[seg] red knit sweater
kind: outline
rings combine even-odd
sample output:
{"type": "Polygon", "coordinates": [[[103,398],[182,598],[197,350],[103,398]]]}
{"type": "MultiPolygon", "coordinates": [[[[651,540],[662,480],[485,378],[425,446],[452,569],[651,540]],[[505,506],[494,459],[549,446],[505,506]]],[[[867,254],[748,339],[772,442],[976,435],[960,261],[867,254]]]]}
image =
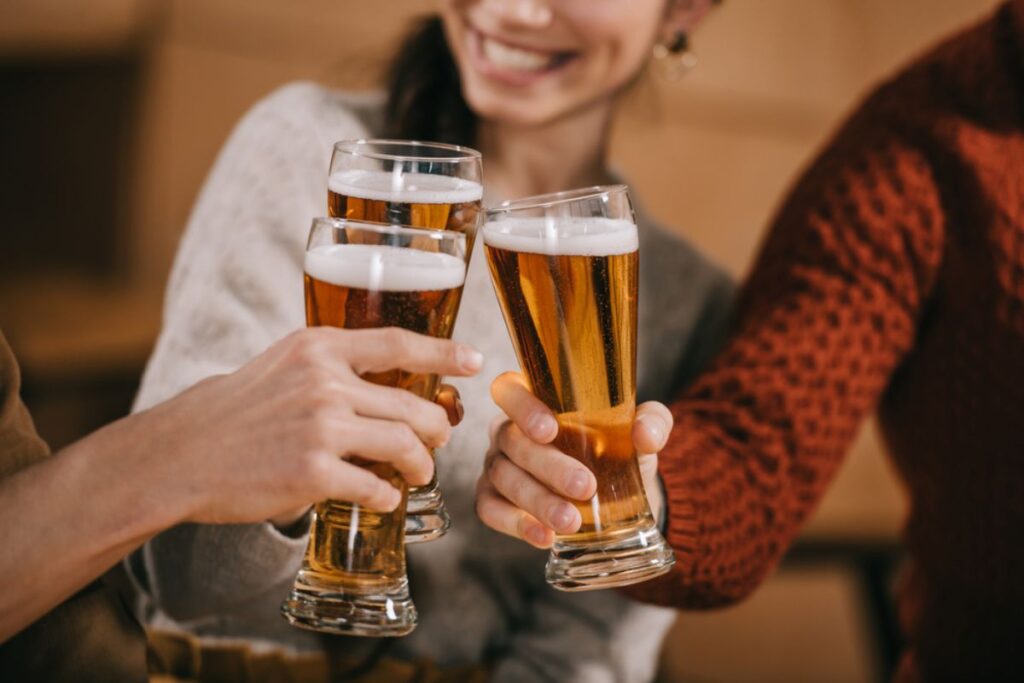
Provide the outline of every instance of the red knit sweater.
{"type": "Polygon", "coordinates": [[[912,510],[904,533],[915,577],[899,598],[910,618],[911,661],[925,680],[999,680],[1013,670],[1024,677],[1024,0],[1011,0],[989,20],[948,40],[871,95],[799,181],[776,218],[741,297],[734,336],[709,371],[672,407],[677,423],[660,465],[669,500],[668,538],[678,554],[676,569],[666,577],[630,589],[639,598],[680,607],[708,607],[741,599],[771,571],[822,495],[865,415],[876,408],[887,447],[909,491],[912,510]]]}

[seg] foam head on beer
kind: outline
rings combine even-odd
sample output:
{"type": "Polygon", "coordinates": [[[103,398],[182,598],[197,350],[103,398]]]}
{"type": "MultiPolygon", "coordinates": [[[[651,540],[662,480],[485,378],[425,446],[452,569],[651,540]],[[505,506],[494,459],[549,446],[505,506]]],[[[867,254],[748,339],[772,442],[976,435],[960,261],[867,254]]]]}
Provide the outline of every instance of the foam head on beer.
{"type": "Polygon", "coordinates": [[[435,291],[452,289],[463,285],[465,277],[465,261],[450,254],[382,245],[350,244],[324,244],[308,250],[305,256],[305,271],[310,277],[336,286],[376,291],[435,291]]]}
{"type": "Polygon", "coordinates": [[[475,181],[442,174],[407,172],[397,165],[393,171],[356,169],[343,170],[332,174],[328,181],[329,190],[335,194],[377,201],[429,204],[460,204],[481,201],[483,192],[481,184],[475,181]]]}
{"type": "Polygon", "coordinates": [[[532,253],[553,256],[608,256],[631,253],[638,250],[638,237],[636,225],[630,220],[602,217],[509,217],[490,220],[483,229],[485,243],[494,248],[523,253],[532,253]]]}

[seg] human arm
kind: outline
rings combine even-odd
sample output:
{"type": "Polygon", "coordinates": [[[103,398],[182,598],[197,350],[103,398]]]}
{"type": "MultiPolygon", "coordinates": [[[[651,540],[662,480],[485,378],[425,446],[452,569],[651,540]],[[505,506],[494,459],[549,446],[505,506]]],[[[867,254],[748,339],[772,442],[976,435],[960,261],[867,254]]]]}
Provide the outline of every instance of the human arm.
{"type": "MultiPolygon", "coordinates": [[[[145,409],[206,377],[234,370],[284,336],[303,326],[302,257],[311,217],[324,213],[326,198],[326,174],[332,142],[339,137],[365,137],[365,129],[339,111],[326,126],[321,114],[323,90],[307,84],[297,84],[278,90],[247,113],[224,146],[198,198],[176,256],[166,295],[163,328],[141,384],[134,410],[145,409]]],[[[233,607],[289,584],[306,545],[304,524],[295,524],[285,533],[266,521],[242,525],[220,526],[181,524],[158,535],[133,554],[126,566],[138,585],[155,606],[179,623],[231,611],[233,607]]]]}
{"type": "Polygon", "coordinates": [[[870,107],[851,121],[828,150],[803,177],[778,216],[740,300],[733,337],[711,368],[671,407],[677,421],[659,464],[668,495],[668,540],[676,550],[677,564],[668,576],[626,589],[633,596],[681,607],[713,606],[734,601],[748,594],[775,565],[822,494],[865,414],[875,406],[906,353],[913,347],[917,325],[934,288],[942,256],[945,220],[930,161],[894,113],[870,107]]]}
{"type": "Polygon", "coordinates": [[[392,329],[351,331],[318,328],[293,334],[233,374],[207,379],[171,400],[103,428],[45,460],[0,481],[0,518],[4,527],[5,551],[0,557],[0,641],[5,640],[96,577],[155,532],[182,521],[219,524],[257,521],[324,498],[349,500],[379,509],[392,509],[402,500],[398,491],[375,475],[344,460],[351,455],[392,463],[412,484],[428,483],[434,467],[427,448],[443,445],[451,434],[448,416],[442,407],[396,388],[378,386],[360,379],[361,373],[396,368],[456,376],[473,374],[480,367],[479,355],[462,345],[392,329]]]}

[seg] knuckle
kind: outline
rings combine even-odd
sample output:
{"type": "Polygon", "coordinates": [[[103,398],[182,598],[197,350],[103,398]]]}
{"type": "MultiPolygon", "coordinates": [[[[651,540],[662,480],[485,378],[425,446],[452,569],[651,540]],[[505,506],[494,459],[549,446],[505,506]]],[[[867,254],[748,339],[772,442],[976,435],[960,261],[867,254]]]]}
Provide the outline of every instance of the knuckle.
{"type": "Polygon", "coordinates": [[[510,424],[510,420],[502,414],[492,419],[488,428],[489,435],[491,442],[496,444],[502,432],[506,425],[510,424]]]}
{"type": "Polygon", "coordinates": [[[497,531],[506,532],[507,525],[502,524],[501,516],[496,509],[494,504],[494,500],[490,495],[486,495],[477,498],[476,505],[476,514],[485,525],[497,531]]]}
{"type": "Polygon", "coordinates": [[[384,509],[394,507],[394,499],[393,488],[381,479],[373,477],[373,499],[374,497],[373,507],[384,509]]]}
{"type": "Polygon", "coordinates": [[[333,438],[336,427],[325,410],[313,410],[306,424],[302,429],[307,438],[307,443],[310,448],[319,450],[327,448],[333,438]]]}
{"type": "Polygon", "coordinates": [[[402,358],[405,358],[409,353],[411,345],[409,343],[408,333],[403,329],[395,327],[384,328],[383,334],[385,343],[391,355],[402,358]]]}
{"type": "Polygon", "coordinates": [[[487,474],[490,481],[496,486],[502,481],[504,469],[504,464],[506,460],[505,456],[501,453],[497,453],[487,464],[487,474]]]}
{"type": "Polygon", "coordinates": [[[420,447],[421,443],[415,433],[409,425],[405,423],[399,423],[395,428],[393,437],[394,443],[403,453],[407,453],[420,447]]]}
{"type": "Polygon", "coordinates": [[[325,459],[316,451],[308,450],[289,460],[288,472],[285,478],[292,490],[306,490],[310,484],[321,480],[327,468],[325,459]]]}
{"type": "Polygon", "coordinates": [[[499,429],[498,440],[499,447],[504,454],[511,460],[518,460],[522,457],[523,445],[523,438],[521,430],[513,422],[508,422],[499,429]]]}
{"type": "Polygon", "coordinates": [[[519,514],[511,523],[511,534],[523,539],[527,538],[527,534],[529,527],[528,517],[524,514],[519,514]]]}
{"type": "Polygon", "coordinates": [[[510,488],[510,498],[520,504],[528,504],[533,498],[533,491],[529,481],[522,477],[516,477],[511,481],[510,488]]]}
{"type": "Polygon", "coordinates": [[[293,354],[298,361],[304,364],[313,364],[319,361],[320,351],[320,336],[318,328],[310,328],[294,335],[295,342],[293,348],[293,354]]]}

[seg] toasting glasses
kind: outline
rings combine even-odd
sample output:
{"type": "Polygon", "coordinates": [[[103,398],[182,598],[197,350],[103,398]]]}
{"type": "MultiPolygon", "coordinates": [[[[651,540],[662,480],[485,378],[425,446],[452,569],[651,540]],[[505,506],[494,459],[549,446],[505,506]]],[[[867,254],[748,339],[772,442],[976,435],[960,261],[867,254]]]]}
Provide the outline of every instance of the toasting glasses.
{"type": "MultiPolygon", "coordinates": [[[[330,216],[403,225],[414,228],[459,232],[466,234],[467,260],[471,254],[475,237],[482,220],[482,166],[480,153],[467,147],[437,143],[393,140],[345,140],[334,145],[328,181],[328,208],[330,216]]],[[[410,489],[406,527],[406,543],[435,540],[445,533],[451,524],[436,477],[429,485],[410,489]]]]}

